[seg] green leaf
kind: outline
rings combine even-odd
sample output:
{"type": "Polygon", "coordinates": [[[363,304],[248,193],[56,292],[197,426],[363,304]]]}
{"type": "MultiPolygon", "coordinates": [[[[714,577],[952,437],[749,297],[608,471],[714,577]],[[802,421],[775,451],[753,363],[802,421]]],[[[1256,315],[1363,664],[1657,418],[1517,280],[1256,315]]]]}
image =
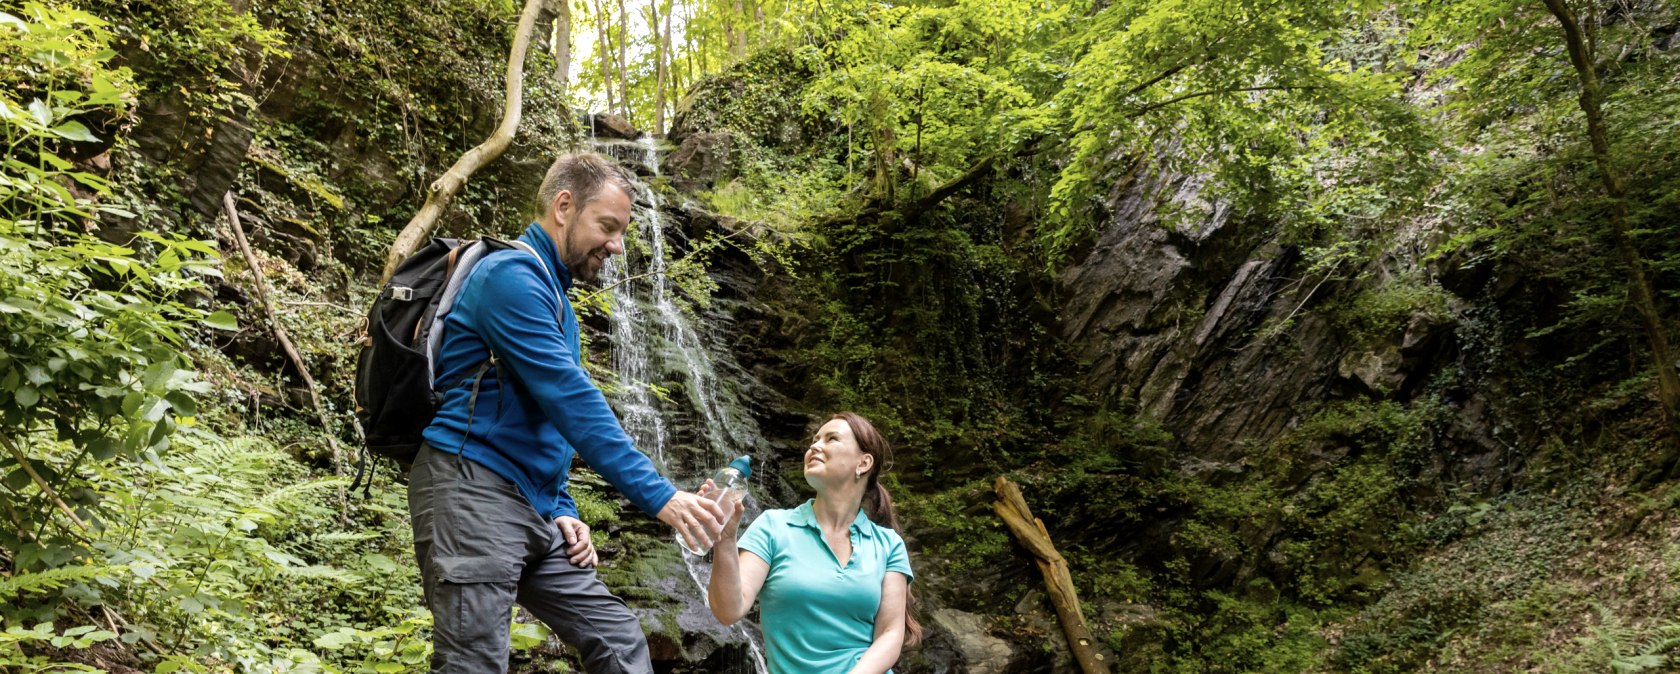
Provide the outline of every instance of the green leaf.
{"type": "Polygon", "coordinates": [[[140,420],[150,423],[159,421],[172,406],[169,402],[162,398],[151,398],[143,408],[139,416],[140,420]]]}
{"type": "Polygon", "coordinates": [[[108,460],[114,457],[121,450],[121,445],[116,439],[108,437],[101,437],[88,444],[88,451],[95,458],[101,460],[108,460]]]}
{"type": "Polygon", "coordinates": [[[28,108],[31,114],[41,125],[45,126],[50,124],[52,120],[52,108],[42,99],[35,99],[30,102],[28,108]]]}
{"type": "Polygon", "coordinates": [[[181,391],[170,391],[163,396],[173,407],[178,415],[193,416],[197,414],[197,404],[195,399],[191,395],[181,391]]]}
{"type": "Polygon", "coordinates": [[[317,637],[312,643],[317,647],[331,650],[340,648],[348,644],[353,642],[355,638],[353,633],[340,629],[342,630],[317,637]]]}
{"type": "Polygon", "coordinates": [[[121,404],[121,408],[124,415],[131,417],[140,409],[140,405],[145,401],[145,396],[143,392],[139,391],[131,391],[125,395],[121,404]]]}
{"type": "Polygon", "coordinates": [[[228,312],[219,310],[202,319],[201,322],[212,328],[227,331],[235,331],[239,329],[238,321],[234,315],[228,312]]]}
{"type": "Polygon", "coordinates": [[[147,369],[142,377],[142,387],[146,392],[154,394],[161,394],[167,390],[167,385],[170,379],[178,369],[172,359],[167,359],[152,363],[147,369]]]}
{"type": "Polygon", "coordinates": [[[19,405],[25,408],[32,407],[39,401],[40,397],[38,390],[32,386],[24,385],[17,389],[14,393],[14,398],[19,405]]]}
{"type": "Polygon", "coordinates": [[[67,138],[78,143],[99,143],[99,136],[96,136],[78,121],[73,119],[52,128],[52,132],[61,138],[67,138]]]}
{"type": "Polygon", "coordinates": [[[56,170],[65,171],[70,170],[74,166],[70,161],[65,160],[50,152],[43,151],[39,157],[48,164],[52,165],[56,170]]]}

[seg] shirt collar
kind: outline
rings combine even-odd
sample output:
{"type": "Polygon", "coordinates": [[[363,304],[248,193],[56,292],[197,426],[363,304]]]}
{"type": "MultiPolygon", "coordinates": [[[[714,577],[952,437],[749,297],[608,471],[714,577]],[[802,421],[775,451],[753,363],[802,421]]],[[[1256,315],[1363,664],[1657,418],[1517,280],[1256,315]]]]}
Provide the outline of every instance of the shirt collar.
{"type": "MultiPolygon", "coordinates": [[[[795,509],[788,524],[807,527],[820,530],[820,526],[817,522],[814,513],[814,499],[809,499],[795,509]]],[[[860,507],[856,516],[850,526],[850,530],[872,539],[874,531],[873,523],[866,515],[864,509],[860,507]]]]}
{"type": "Polygon", "coordinates": [[[533,220],[519,239],[531,245],[540,255],[562,289],[569,290],[573,284],[573,277],[568,267],[559,259],[557,250],[552,239],[539,223],[533,220]]]}

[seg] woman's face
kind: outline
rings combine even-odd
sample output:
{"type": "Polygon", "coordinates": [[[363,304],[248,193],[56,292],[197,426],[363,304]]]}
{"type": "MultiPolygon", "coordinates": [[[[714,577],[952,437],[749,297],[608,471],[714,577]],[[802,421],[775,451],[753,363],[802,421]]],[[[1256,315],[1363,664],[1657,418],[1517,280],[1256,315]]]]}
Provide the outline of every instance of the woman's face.
{"type": "Polygon", "coordinates": [[[808,483],[815,489],[821,490],[828,486],[857,481],[859,472],[866,474],[873,464],[873,458],[861,450],[848,423],[842,419],[832,419],[819,428],[805,453],[804,474],[808,483]]]}

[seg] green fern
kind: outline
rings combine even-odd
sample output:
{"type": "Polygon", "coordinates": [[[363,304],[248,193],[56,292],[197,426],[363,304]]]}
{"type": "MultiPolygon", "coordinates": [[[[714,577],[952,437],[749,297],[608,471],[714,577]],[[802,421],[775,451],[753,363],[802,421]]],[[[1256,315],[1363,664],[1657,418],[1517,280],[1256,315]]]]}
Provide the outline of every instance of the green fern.
{"type": "Polygon", "coordinates": [[[1625,625],[1619,617],[1602,605],[1594,605],[1601,618],[1601,624],[1592,628],[1598,642],[1609,651],[1609,664],[1612,671],[1618,674],[1635,674],[1667,667],[1670,658],[1664,654],[1680,645],[1680,624],[1665,624],[1655,629],[1653,635],[1645,638],[1639,631],[1625,625]]]}
{"type": "Polygon", "coordinates": [[[334,531],[312,536],[309,540],[319,543],[352,543],[385,538],[388,534],[382,531],[334,531]]]}
{"type": "Polygon", "coordinates": [[[306,504],[297,499],[315,492],[342,485],[348,484],[349,480],[342,477],[333,477],[297,483],[272,491],[258,499],[253,506],[279,510],[306,504]]]}
{"type": "Polygon", "coordinates": [[[127,570],[127,566],[85,566],[64,567],[38,572],[17,574],[9,578],[0,578],[0,600],[8,600],[25,593],[50,591],[60,589],[70,584],[93,581],[112,577],[127,570]]]}
{"type": "Polygon", "coordinates": [[[300,580],[321,580],[340,585],[350,585],[365,580],[361,574],[331,566],[317,565],[305,566],[282,566],[275,569],[279,576],[300,580]]]}

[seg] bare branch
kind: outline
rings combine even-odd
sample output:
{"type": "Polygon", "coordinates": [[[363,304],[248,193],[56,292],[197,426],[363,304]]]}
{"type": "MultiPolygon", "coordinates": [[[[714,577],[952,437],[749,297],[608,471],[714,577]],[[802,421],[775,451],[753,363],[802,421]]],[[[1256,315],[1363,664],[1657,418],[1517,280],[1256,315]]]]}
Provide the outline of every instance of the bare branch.
{"type": "Polygon", "coordinates": [[[53,502],[59,510],[81,529],[85,531],[89,529],[89,525],[77,516],[50,485],[33,467],[25,456],[10,437],[0,434],[0,444],[4,444],[7,449],[20,466],[47,498],[53,502]]]}
{"type": "MultiPolygon", "coordinates": [[[[343,455],[332,429],[331,421],[322,404],[317,386],[303,359],[277,317],[263,273],[258,260],[250,246],[239,219],[233,192],[225,192],[223,202],[235,239],[245,259],[254,279],[257,296],[267,315],[273,333],[298,370],[305,384],[315,411],[322,426],[323,434],[331,450],[335,474],[343,475],[343,455]]],[[[344,500],[344,492],[341,486],[339,493],[341,504],[344,500]]]]}
{"type": "Polygon", "coordinates": [[[400,263],[416,250],[433,234],[444,211],[472,174],[500,156],[512,142],[522,114],[522,88],[523,66],[532,31],[544,0],[527,0],[521,15],[508,61],[503,117],[499,126],[487,139],[461,156],[444,175],[430,185],[426,202],[399,234],[392,246],[380,278],[381,287],[389,280],[400,263]]]}

